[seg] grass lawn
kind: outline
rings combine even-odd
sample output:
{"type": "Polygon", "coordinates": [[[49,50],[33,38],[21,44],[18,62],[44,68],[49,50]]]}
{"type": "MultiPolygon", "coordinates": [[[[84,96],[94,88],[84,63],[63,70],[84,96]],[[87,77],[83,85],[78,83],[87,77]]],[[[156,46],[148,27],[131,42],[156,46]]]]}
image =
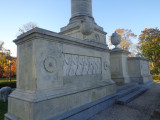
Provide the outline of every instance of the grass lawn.
{"type": "Polygon", "coordinates": [[[9,79],[1,78],[0,79],[0,88],[8,86],[12,88],[15,88],[16,86],[16,78],[12,78],[11,81],[11,83],[9,79]]]}
{"type": "MultiPolygon", "coordinates": [[[[7,113],[7,110],[8,110],[8,101],[6,103],[3,103],[3,100],[0,99],[0,120],[4,120],[4,114],[7,113]]],[[[9,84],[10,83],[10,80],[7,78],[6,80],[5,78],[0,78],[0,86],[3,84],[6,84],[5,86],[11,85],[9,84]],[[8,84],[6,84],[7,82],[8,84]]],[[[11,83],[15,83],[16,82],[16,78],[13,78],[11,79],[11,83]]],[[[0,87],[1,88],[1,87],[0,87]]]]}
{"type": "MultiPolygon", "coordinates": [[[[6,82],[10,82],[11,81],[7,78],[0,78],[0,83],[6,82]]],[[[15,82],[16,80],[16,78],[10,78],[12,79],[10,80],[15,82]]]]}
{"type": "Polygon", "coordinates": [[[0,100],[0,120],[4,120],[4,114],[7,113],[8,105],[8,101],[5,103],[4,104],[2,100],[0,100]]]}

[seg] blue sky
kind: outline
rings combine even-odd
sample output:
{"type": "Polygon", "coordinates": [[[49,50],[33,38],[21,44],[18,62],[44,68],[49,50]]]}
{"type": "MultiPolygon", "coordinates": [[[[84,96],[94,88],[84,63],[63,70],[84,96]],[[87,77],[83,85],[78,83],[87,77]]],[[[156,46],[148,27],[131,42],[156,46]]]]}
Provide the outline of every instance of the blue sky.
{"type": "MultiPolygon", "coordinates": [[[[33,22],[37,24],[41,28],[42,28],[56,32],[59,32],[61,27],[65,26],[68,24],[71,14],[71,9],[70,0],[0,0],[0,41],[4,41],[5,43],[4,47],[11,50],[13,56],[17,56],[16,49],[16,45],[12,42],[16,37],[18,33],[18,29],[25,24],[29,22],[33,22]]],[[[160,27],[160,0],[93,0],[93,16],[97,24],[103,27],[106,32],[108,33],[106,38],[112,34],[116,30],[114,29],[120,28],[131,29],[134,33],[138,35],[146,28],[151,28],[160,27]]],[[[131,42],[135,43],[138,41],[135,39],[131,42]]]]}

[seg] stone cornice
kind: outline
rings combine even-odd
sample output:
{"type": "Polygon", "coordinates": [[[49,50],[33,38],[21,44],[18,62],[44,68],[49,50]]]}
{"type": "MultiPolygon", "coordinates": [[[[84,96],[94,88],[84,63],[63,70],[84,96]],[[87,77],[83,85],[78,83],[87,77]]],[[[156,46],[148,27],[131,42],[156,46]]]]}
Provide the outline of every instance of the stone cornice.
{"type": "Polygon", "coordinates": [[[99,49],[109,51],[109,49],[107,45],[103,44],[98,44],[96,43],[83,40],[82,40],[75,38],[65,35],[64,35],[50,31],[44,29],[38,28],[37,27],[33,29],[17,37],[18,38],[13,41],[14,42],[17,44],[20,44],[26,41],[27,41],[40,38],[45,38],[47,39],[56,41],[64,43],[75,44],[76,46],[76,44],[80,46],[90,47],[95,49],[99,49]],[[55,38],[57,39],[53,39],[53,37],[55,38]]]}
{"type": "Polygon", "coordinates": [[[150,61],[146,58],[142,57],[129,57],[128,60],[141,60],[150,61]]]}
{"type": "Polygon", "coordinates": [[[115,48],[111,50],[111,53],[121,53],[130,54],[130,52],[129,51],[118,48],[115,48]]]}

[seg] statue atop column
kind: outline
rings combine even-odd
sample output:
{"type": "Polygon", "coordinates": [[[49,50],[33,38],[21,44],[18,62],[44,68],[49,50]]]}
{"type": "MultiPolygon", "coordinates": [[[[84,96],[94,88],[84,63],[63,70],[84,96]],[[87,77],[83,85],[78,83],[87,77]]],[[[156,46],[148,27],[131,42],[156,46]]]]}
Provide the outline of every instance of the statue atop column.
{"type": "Polygon", "coordinates": [[[92,0],[71,0],[71,16],[69,24],[65,27],[61,28],[61,34],[69,35],[69,36],[83,40],[85,40],[98,43],[106,44],[106,35],[107,33],[102,30],[104,29],[96,24],[92,15],[92,0]]]}

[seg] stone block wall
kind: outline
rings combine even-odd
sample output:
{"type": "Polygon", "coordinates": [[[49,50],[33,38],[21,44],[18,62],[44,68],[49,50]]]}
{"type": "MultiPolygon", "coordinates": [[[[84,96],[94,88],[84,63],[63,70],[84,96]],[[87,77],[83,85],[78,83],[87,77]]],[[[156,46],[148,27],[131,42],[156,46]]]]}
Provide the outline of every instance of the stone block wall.
{"type": "Polygon", "coordinates": [[[131,81],[132,82],[146,83],[147,82],[152,81],[152,75],[150,74],[149,65],[149,60],[145,58],[139,57],[129,57],[128,60],[128,68],[131,81]]]}
{"type": "Polygon", "coordinates": [[[14,41],[17,45],[18,50],[17,69],[17,87],[15,91],[10,95],[9,99],[9,103],[8,112],[5,116],[6,116],[6,120],[10,119],[14,120],[19,119],[27,120],[31,120],[48,119],[73,109],[89,103],[99,99],[116,92],[116,88],[115,83],[111,80],[110,67],[110,55],[109,50],[107,46],[103,44],[98,44],[80,40],[67,36],[58,34],[53,32],[38,28],[36,28],[20,36],[14,41]]]}

